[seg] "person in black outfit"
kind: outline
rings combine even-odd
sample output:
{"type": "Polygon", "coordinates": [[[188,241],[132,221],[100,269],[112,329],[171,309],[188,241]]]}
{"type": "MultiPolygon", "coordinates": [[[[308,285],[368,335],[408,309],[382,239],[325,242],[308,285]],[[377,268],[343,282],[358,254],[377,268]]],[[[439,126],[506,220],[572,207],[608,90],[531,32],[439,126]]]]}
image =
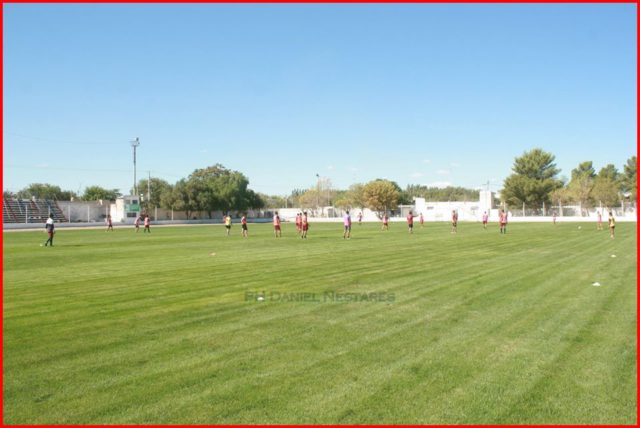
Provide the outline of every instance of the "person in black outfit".
{"type": "Polygon", "coordinates": [[[55,232],[55,228],[53,219],[53,215],[50,215],[45,224],[45,227],[48,234],[48,240],[44,243],[45,248],[49,243],[52,247],[53,245],[53,239],[55,232]]]}

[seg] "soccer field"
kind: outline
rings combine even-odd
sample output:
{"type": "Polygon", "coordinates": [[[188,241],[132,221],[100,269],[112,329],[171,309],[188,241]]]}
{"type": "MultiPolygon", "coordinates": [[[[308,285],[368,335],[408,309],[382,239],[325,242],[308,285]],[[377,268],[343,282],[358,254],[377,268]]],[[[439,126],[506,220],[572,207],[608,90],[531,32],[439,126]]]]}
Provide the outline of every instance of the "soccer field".
{"type": "Polygon", "coordinates": [[[153,227],[151,236],[118,227],[115,231],[58,229],[54,248],[40,248],[46,237],[45,232],[4,233],[3,394],[5,424],[484,424],[636,424],[636,354],[636,224],[618,223],[615,241],[593,224],[510,224],[507,235],[500,235],[495,224],[485,231],[480,224],[462,223],[454,236],[446,223],[428,224],[409,235],[403,223],[392,223],[389,232],[381,232],[379,224],[354,225],[352,240],[342,240],[342,224],[311,224],[308,241],[298,238],[293,224],[284,224],[282,239],[273,238],[272,226],[249,224],[249,239],[241,238],[238,224],[226,238],[223,226],[153,227]]]}

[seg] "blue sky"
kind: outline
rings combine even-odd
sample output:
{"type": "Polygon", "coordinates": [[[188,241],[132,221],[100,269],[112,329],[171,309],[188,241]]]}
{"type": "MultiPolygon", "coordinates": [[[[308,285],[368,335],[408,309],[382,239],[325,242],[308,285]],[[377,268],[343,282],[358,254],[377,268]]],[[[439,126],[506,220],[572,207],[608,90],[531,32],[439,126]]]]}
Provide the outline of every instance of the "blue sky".
{"type": "Polygon", "coordinates": [[[596,169],[613,162],[620,170],[628,157],[636,154],[637,116],[637,33],[636,4],[406,4],[402,5],[278,4],[267,5],[175,4],[4,4],[3,60],[4,116],[4,188],[15,191],[33,182],[47,182],[75,191],[94,184],[127,192],[133,181],[130,140],[139,136],[138,177],[151,173],[172,183],[199,168],[218,163],[247,174],[253,189],[270,194],[288,194],[292,189],[314,187],[317,174],[329,178],[337,189],[376,178],[389,178],[401,184],[450,184],[476,188],[491,179],[493,189],[499,189],[518,155],[537,146],[553,153],[564,177],[581,161],[592,160],[596,169]]]}

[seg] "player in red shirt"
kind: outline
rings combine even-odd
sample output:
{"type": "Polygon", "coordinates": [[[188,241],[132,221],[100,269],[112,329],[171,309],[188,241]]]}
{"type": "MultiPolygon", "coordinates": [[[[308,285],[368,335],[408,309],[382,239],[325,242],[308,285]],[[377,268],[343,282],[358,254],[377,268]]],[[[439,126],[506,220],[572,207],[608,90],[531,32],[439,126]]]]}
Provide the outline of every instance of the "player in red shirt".
{"type": "Polygon", "coordinates": [[[296,229],[299,235],[301,234],[302,230],[302,215],[301,213],[297,213],[295,223],[296,221],[296,229]]]}
{"type": "Polygon", "coordinates": [[[145,215],[144,222],[144,228],[143,233],[148,232],[150,233],[150,219],[149,215],[145,215]]]}
{"type": "Polygon", "coordinates": [[[307,213],[308,212],[304,211],[301,221],[301,222],[302,233],[301,238],[306,240],[308,231],[309,226],[307,213]]]}
{"type": "Polygon", "coordinates": [[[451,224],[452,222],[452,228],[451,232],[452,234],[457,233],[458,214],[456,210],[453,210],[452,213],[451,224]]]}
{"type": "Polygon", "coordinates": [[[507,217],[507,213],[502,209],[499,215],[500,229],[500,233],[502,234],[506,234],[507,217]]]}
{"type": "Polygon", "coordinates": [[[276,210],[274,217],[273,216],[274,233],[276,238],[281,237],[281,221],[277,211],[276,210]]]}
{"type": "Polygon", "coordinates": [[[603,230],[602,221],[602,215],[600,211],[598,211],[597,214],[597,230],[603,230]]]}
{"type": "Polygon", "coordinates": [[[420,213],[419,216],[420,227],[423,228],[424,222],[424,217],[422,213],[420,213]]]}
{"type": "Polygon", "coordinates": [[[107,217],[106,221],[107,225],[107,230],[105,231],[113,231],[113,229],[112,218],[110,214],[107,217]]]}
{"type": "Polygon", "coordinates": [[[413,222],[414,216],[411,210],[409,213],[407,217],[407,222],[409,230],[409,233],[412,234],[413,232],[413,222]]]}
{"type": "Polygon", "coordinates": [[[389,230],[389,218],[386,212],[383,215],[382,220],[383,224],[382,225],[382,230],[389,230]]]}
{"type": "Polygon", "coordinates": [[[242,236],[246,238],[247,236],[248,238],[248,233],[247,222],[246,213],[242,216],[241,220],[242,236]]]}

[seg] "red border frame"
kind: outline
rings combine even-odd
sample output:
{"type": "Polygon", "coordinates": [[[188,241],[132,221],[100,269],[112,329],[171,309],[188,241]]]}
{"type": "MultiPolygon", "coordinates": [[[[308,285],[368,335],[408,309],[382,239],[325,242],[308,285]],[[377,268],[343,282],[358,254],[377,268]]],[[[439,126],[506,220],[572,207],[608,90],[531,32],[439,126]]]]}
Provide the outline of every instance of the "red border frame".
{"type": "MultiPolygon", "coordinates": [[[[492,1],[476,0],[447,0],[443,1],[417,0],[390,1],[386,0],[307,0],[303,1],[295,0],[230,0],[226,1],[210,0],[191,0],[185,1],[163,0],[18,0],[1,0],[3,5],[7,3],[99,3],[103,4],[114,3],[216,3],[237,4],[242,3],[251,4],[286,3],[292,4],[309,3],[345,4],[366,3],[372,4],[377,3],[397,4],[406,3],[549,3],[636,3],[636,35],[637,39],[636,50],[640,41],[638,33],[638,25],[640,21],[637,1],[629,0],[566,0],[562,1],[550,0],[519,1],[515,0],[496,0],[492,1]]],[[[636,282],[636,386],[637,390],[636,401],[636,421],[635,426],[640,426],[640,409],[638,405],[638,396],[640,392],[640,380],[638,346],[640,342],[640,335],[637,310],[640,305],[640,288],[636,282]]],[[[364,426],[376,426],[416,428],[423,427],[423,425],[215,425],[243,428],[280,427],[284,428],[306,426],[315,426],[324,428],[337,427],[360,428],[364,426]]],[[[47,426],[64,427],[81,427],[116,426],[124,428],[135,428],[139,425],[4,425],[4,415],[3,386],[0,390],[0,400],[3,404],[0,408],[0,426],[39,427],[47,426]]],[[[504,427],[557,427],[562,428],[611,427],[617,425],[500,425],[504,427]]],[[[164,427],[168,428],[214,426],[214,425],[143,425],[147,427],[164,427]]],[[[4,35],[4,6],[0,18],[0,41],[4,35]]],[[[3,354],[0,358],[0,382],[4,386],[3,377],[4,373],[3,354]]],[[[639,241],[640,231],[636,227],[636,250],[640,249],[639,241]]],[[[637,128],[636,143],[636,157],[638,152],[640,134],[637,128]]],[[[4,54],[0,60],[0,70],[4,77],[4,54]]],[[[3,325],[4,315],[0,319],[0,340],[3,336],[3,325]]],[[[459,425],[467,427],[486,427],[495,425],[459,425]]],[[[0,297],[0,311],[4,314],[2,293],[0,297]]],[[[636,88],[636,104],[640,96],[640,88],[636,88]]],[[[638,79],[638,61],[636,57],[636,84],[638,79]]],[[[3,81],[0,85],[0,94],[3,98],[3,81]]],[[[457,425],[427,425],[432,427],[453,426],[457,425]]],[[[0,159],[3,159],[5,145],[0,153],[0,159]]],[[[640,272],[636,262],[636,279],[640,272]]],[[[0,237],[0,243],[3,249],[3,233],[0,237]]],[[[4,127],[3,119],[0,123],[0,132],[4,127]]],[[[0,286],[4,283],[4,269],[0,286]]],[[[3,267],[3,257],[0,261],[0,267],[3,267]]],[[[3,101],[1,109],[5,110],[3,101]]],[[[2,176],[0,184],[4,184],[2,176]]],[[[636,184],[640,183],[639,179],[636,184]]]]}

